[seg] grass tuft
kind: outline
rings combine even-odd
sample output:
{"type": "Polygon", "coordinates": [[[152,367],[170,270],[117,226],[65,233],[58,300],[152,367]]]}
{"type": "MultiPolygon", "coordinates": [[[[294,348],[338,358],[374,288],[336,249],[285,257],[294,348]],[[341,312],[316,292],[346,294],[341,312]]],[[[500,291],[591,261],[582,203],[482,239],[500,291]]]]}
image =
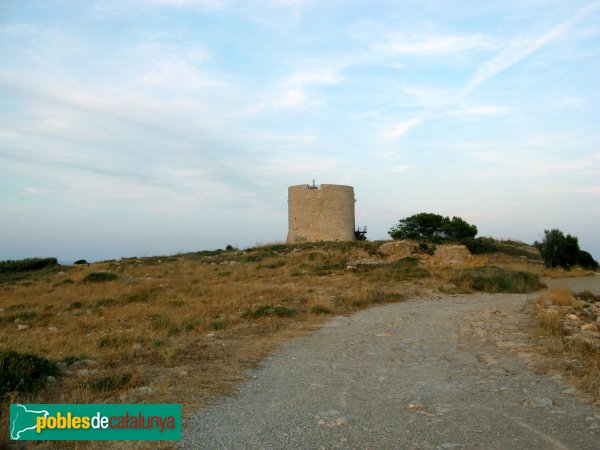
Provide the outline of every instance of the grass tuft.
{"type": "Polygon", "coordinates": [[[101,271],[97,272],[91,272],[85,275],[82,281],[88,283],[93,283],[113,281],[117,279],[118,275],[111,272],[101,271]]]}
{"type": "Polygon", "coordinates": [[[47,376],[55,376],[58,372],[58,368],[55,363],[47,359],[33,354],[21,353],[9,350],[0,352],[0,396],[12,391],[27,392],[32,392],[40,388],[44,383],[47,376]]]}
{"type": "Polygon", "coordinates": [[[452,280],[458,288],[494,293],[524,293],[536,291],[546,287],[540,280],[538,275],[529,272],[510,270],[494,266],[486,266],[482,267],[470,268],[461,270],[452,280]]]}

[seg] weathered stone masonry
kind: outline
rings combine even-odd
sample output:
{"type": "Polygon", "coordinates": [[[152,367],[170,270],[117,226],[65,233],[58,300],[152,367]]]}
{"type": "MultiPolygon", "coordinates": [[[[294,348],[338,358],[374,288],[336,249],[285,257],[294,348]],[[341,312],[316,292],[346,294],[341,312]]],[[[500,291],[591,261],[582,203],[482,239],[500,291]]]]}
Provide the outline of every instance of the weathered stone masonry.
{"type": "Polygon", "coordinates": [[[339,241],[348,241],[355,240],[355,200],[353,187],[344,185],[324,184],[318,186],[302,185],[288,187],[288,215],[289,225],[287,241],[291,243],[298,242],[339,241]]]}

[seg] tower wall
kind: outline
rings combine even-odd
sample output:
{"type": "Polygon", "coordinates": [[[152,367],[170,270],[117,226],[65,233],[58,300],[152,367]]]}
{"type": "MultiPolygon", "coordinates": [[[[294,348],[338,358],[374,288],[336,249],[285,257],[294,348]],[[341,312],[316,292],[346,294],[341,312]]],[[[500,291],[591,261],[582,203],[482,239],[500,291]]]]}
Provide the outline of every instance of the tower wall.
{"type": "Polygon", "coordinates": [[[348,241],[355,240],[355,200],[353,187],[342,185],[324,184],[317,188],[305,185],[289,186],[288,191],[288,220],[289,224],[287,241],[291,243],[296,242],[339,241],[348,241]]]}

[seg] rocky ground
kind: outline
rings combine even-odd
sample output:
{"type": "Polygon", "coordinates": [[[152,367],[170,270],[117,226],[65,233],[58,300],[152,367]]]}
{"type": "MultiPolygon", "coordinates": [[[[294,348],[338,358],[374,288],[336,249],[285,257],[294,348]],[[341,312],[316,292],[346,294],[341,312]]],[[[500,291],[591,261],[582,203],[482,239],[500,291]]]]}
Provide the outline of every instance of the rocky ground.
{"type": "MultiPolygon", "coordinates": [[[[332,320],[317,331],[288,343],[264,362],[262,368],[249,374],[251,378],[237,393],[198,413],[184,425],[182,448],[404,448],[427,449],[477,448],[600,448],[600,408],[590,402],[557,371],[547,370],[545,360],[530,339],[531,320],[523,311],[535,294],[483,294],[460,296],[432,295],[402,303],[390,304],[332,320]]],[[[565,284],[600,293],[600,276],[551,282],[565,284]]]]}

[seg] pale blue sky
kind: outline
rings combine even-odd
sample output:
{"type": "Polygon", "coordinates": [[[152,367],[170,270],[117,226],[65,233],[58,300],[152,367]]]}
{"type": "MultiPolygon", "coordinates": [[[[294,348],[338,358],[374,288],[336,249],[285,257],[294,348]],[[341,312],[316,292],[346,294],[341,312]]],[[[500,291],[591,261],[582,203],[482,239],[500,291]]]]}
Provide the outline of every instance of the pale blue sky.
{"type": "Polygon", "coordinates": [[[0,1],[0,259],[40,256],[93,260],[131,256],[145,256],[285,240],[287,229],[287,186],[313,181],[355,186],[357,225],[368,225],[370,239],[388,239],[387,231],[401,218],[422,211],[461,216],[478,227],[481,235],[532,241],[541,238],[544,229],[555,227],[579,237],[581,246],[600,260],[600,1],[333,1],[285,0],[247,1],[208,0],[0,1]]]}

